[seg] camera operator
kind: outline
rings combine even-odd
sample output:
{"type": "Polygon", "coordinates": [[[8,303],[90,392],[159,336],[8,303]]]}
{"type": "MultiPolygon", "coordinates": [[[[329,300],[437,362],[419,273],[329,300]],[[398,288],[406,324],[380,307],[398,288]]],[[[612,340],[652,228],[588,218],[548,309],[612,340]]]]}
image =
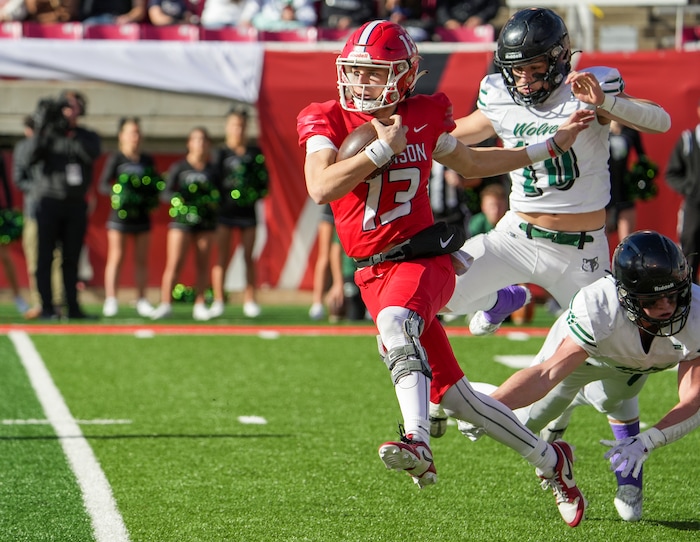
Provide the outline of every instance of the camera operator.
{"type": "Polygon", "coordinates": [[[77,298],[78,263],[87,226],[87,209],[86,194],[92,181],[93,163],[100,153],[101,142],[97,133],[77,125],[78,118],[85,114],[86,101],[83,95],[75,91],[64,91],[58,99],[47,98],[40,101],[34,115],[35,129],[27,148],[33,181],[32,194],[37,202],[36,216],[38,232],[38,257],[36,275],[37,286],[42,302],[41,319],[55,319],[59,317],[53,304],[51,272],[54,250],[57,246],[61,247],[63,258],[62,270],[67,316],[71,319],[81,319],[90,318],[80,308],[77,298]]]}

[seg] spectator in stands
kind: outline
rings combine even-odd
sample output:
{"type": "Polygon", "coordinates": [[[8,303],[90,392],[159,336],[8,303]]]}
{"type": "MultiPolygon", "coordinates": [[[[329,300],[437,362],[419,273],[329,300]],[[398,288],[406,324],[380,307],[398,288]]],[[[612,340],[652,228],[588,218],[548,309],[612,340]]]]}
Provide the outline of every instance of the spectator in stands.
{"type": "Polygon", "coordinates": [[[257,8],[252,18],[253,25],[257,30],[272,31],[290,30],[313,26],[317,23],[317,13],[314,0],[257,0],[257,8]]]}
{"type": "Polygon", "coordinates": [[[41,23],[60,23],[78,20],[80,8],[80,0],[26,0],[27,19],[41,23]]]}
{"type": "Polygon", "coordinates": [[[200,18],[189,9],[189,3],[185,0],[148,0],[148,17],[151,23],[155,26],[166,26],[180,24],[199,24],[200,18]]]}
{"type": "Polygon", "coordinates": [[[23,21],[27,16],[27,5],[31,0],[0,0],[0,22],[15,21],[23,21]]]}
{"type": "Polygon", "coordinates": [[[224,313],[225,295],[225,276],[231,257],[231,242],[235,229],[238,233],[238,241],[243,250],[246,283],[243,295],[243,313],[250,318],[255,318],[260,315],[261,310],[257,302],[256,272],[253,251],[256,239],[257,219],[256,203],[268,193],[268,174],[264,157],[259,147],[250,143],[247,136],[248,112],[246,108],[234,107],[229,112],[226,120],[224,145],[217,150],[214,161],[221,179],[222,194],[215,237],[217,256],[211,272],[213,299],[209,312],[211,318],[220,316],[224,313]]]}
{"type": "Polygon", "coordinates": [[[377,18],[376,0],[320,0],[320,17],[319,26],[341,30],[345,30],[356,28],[369,21],[377,18]]]}
{"type": "Polygon", "coordinates": [[[35,131],[28,143],[29,164],[31,168],[32,192],[37,198],[36,216],[38,229],[38,257],[36,273],[37,286],[42,300],[42,319],[55,319],[59,317],[54,306],[51,272],[56,247],[61,246],[63,286],[68,319],[83,319],[91,318],[82,311],[77,299],[78,265],[87,226],[87,214],[88,208],[86,198],[92,180],[94,160],[100,155],[101,140],[97,133],[78,125],[78,119],[86,112],[86,101],[83,95],[76,91],[64,91],[58,99],[42,99],[34,116],[35,131]]]}
{"type": "Polygon", "coordinates": [[[387,19],[404,27],[415,41],[427,41],[431,40],[436,23],[434,11],[434,2],[431,0],[385,0],[384,8],[386,12],[387,19]]]}
{"type": "Polygon", "coordinates": [[[259,9],[259,5],[258,0],[206,0],[201,16],[201,25],[205,27],[214,29],[229,26],[249,27],[252,26],[252,18],[259,9]]]}
{"type": "MultiPolygon", "coordinates": [[[[33,183],[29,163],[29,143],[34,131],[34,119],[30,114],[23,119],[24,133],[24,138],[18,141],[13,150],[13,178],[15,186],[23,193],[24,215],[23,219],[22,240],[29,290],[29,298],[31,305],[24,314],[25,318],[30,319],[38,318],[42,313],[41,302],[36,283],[36,270],[38,254],[38,234],[36,216],[37,200],[32,194],[33,183]]],[[[54,252],[54,257],[51,268],[51,280],[55,306],[60,306],[63,298],[61,264],[61,251],[57,248],[54,252]]]]}
{"type": "Polygon", "coordinates": [[[210,161],[211,139],[207,130],[202,127],[196,127],[190,131],[187,141],[187,153],[184,159],[174,163],[169,170],[166,177],[166,186],[160,199],[171,203],[170,215],[172,219],[169,225],[166,244],[167,248],[165,269],[162,276],[160,305],[151,313],[151,319],[156,320],[168,317],[173,312],[171,303],[173,290],[185,262],[185,257],[190,246],[194,244],[195,254],[195,275],[193,319],[201,321],[207,320],[211,317],[205,303],[205,292],[209,283],[209,262],[212,242],[216,224],[219,199],[219,175],[216,166],[210,161]]]}
{"type": "Polygon", "coordinates": [[[21,215],[14,210],[12,194],[9,181],[6,174],[5,161],[0,154],[0,183],[4,197],[4,203],[0,198],[0,261],[4,269],[6,278],[10,288],[16,308],[22,314],[26,313],[29,307],[20,292],[16,271],[10,253],[9,245],[21,236],[20,226],[21,215]]]}
{"type": "Polygon", "coordinates": [[[493,20],[497,14],[501,3],[496,0],[437,0],[437,6],[435,16],[438,25],[453,30],[461,27],[470,28],[486,24],[493,20]]]}
{"type": "Polygon", "coordinates": [[[84,24],[115,24],[119,25],[123,24],[143,22],[146,18],[146,0],[82,0],[81,14],[81,18],[84,24]]]}
{"type": "Polygon", "coordinates": [[[119,120],[118,131],[118,150],[108,156],[99,181],[99,192],[110,196],[112,210],[106,224],[108,245],[104,276],[105,300],[103,307],[103,315],[109,317],[115,316],[118,312],[117,285],[128,238],[132,237],[137,295],[136,312],[143,317],[150,316],[153,309],[146,297],[146,292],[148,277],[148,257],[151,233],[150,213],[157,207],[162,183],[156,172],[153,156],[141,151],[142,138],[139,119],[134,117],[125,117],[119,120]]]}

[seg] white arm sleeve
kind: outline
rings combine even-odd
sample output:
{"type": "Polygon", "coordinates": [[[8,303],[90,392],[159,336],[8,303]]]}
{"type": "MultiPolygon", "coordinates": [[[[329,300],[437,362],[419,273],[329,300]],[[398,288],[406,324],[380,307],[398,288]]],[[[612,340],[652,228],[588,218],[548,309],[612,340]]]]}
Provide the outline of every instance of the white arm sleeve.
{"type": "Polygon", "coordinates": [[[614,96],[606,94],[603,102],[598,108],[610,113],[620,119],[628,122],[640,128],[658,132],[665,132],[669,130],[671,126],[671,119],[669,114],[662,108],[656,105],[648,103],[636,101],[618,96],[614,96]]]}
{"type": "Polygon", "coordinates": [[[309,138],[306,142],[306,154],[312,154],[319,151],[323,149],[331,149],[337,152],[338,149],[329,138],[319,135],[314,135],[309,138]]]}
{"type": "Polygon", "coordinates": [[[656,447],[674,442],[678,440],[700,426],[700,410],[693,415],[685,420],[674,425],[660,430],[665,440],[663,443],[654,441],[657,439],[652,438],[656,447]]]}
{"type": "Polygon", "coordinates": [[[440,135],[436,144],[435,148],[433,152],[433,157],[438,158],[450,154],[456,147],[458,142],[455,137],[445,132],[440,135]]]}

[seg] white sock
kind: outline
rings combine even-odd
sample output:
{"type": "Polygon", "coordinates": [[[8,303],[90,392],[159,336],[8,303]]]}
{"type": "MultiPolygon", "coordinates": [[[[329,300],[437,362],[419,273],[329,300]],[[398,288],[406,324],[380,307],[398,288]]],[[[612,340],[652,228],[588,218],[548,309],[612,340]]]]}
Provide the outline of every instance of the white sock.
{"type": "Polygon", "coordinates": [[[401,379],[395,386],[395,390],[402,415],[405,433],[412,435],[413,440],[429,443],[430,438],[429,433],[428,409],[429,403],[430,380],[424,375],[418,372],[414,372],[401,379]]]}
{"type": "Polygon", "coordinates": [[[554,471],[557,461],[557,455],[553,447],[544,440],[540,439],[535,448],[531,453],[524,457],[528,462],[536,468],[539,474],[547,478],[548,478],[554,475],[554,471]]]}

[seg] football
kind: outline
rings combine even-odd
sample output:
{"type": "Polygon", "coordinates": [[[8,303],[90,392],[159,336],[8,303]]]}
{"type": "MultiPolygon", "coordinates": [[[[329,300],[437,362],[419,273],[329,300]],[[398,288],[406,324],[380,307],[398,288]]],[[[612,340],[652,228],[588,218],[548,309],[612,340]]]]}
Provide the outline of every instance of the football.
{"type": "MultiPolygon", "coordinates": [[[[377,134],[375,129],[371,122],[366,122],[350,132],[341,145],[336,156],[336,163],[364,151],[367,146],[377,139],[377,134]]],[[[378,176],[390,168],[393,162],[393,159],[384,166],[376,169],[365,178],[370,179],[378,176]]],[[[392,120],[379,120],[386,125],[391,124],[392,120]]]]}

